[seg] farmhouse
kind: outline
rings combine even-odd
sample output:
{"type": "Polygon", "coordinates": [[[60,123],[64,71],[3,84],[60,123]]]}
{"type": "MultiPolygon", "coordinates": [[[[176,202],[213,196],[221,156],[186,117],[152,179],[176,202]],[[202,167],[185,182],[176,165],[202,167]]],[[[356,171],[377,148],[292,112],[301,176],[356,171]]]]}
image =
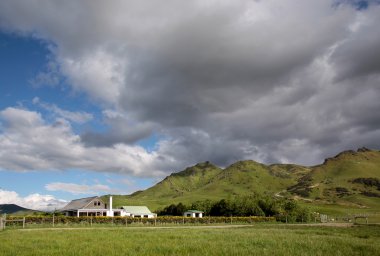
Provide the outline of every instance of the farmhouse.
{"type": "Polygon", "coordinates": [[[186,217],[201,218],[203,217],[203,211],[193,210],[189,210],[185,212],[184,211],[184,216],[186,217]]]}
{"type": "Polygon", "coordinates": [[[112,195],[109,199],[109,204],[104,203],[100,197],[92,197],[84,198],[73,200],[63,208],[59,210],[67,216],[78,216],[76,217],[85,216],[105,216],[109,217],[120,216],[124,217],[125,216],[147,218],[152,218],[156,217],[156,214],[151,212],[146,206],[124,206],[119,209],[112,208],[112,195]]]}

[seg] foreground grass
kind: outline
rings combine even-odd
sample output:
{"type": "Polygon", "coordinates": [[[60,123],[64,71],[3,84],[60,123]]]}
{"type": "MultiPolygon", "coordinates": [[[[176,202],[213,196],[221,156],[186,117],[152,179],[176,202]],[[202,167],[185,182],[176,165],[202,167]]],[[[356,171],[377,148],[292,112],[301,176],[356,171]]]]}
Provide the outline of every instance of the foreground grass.
{"type": "Polygon", "coordinates": [[[182,228],[168,228],[164,229],[144,228],[118,228],[90,229],[82,230],[78,229],[30,230],[7,230],[0,233],[0,255],[100,255],[104,254],[111,255],[380,255],[380,226],[357,226],[348,228],[336,227],[315,227],[260,224],[253,227],[227,228],[204,228],[200,229],[182,228]]]}

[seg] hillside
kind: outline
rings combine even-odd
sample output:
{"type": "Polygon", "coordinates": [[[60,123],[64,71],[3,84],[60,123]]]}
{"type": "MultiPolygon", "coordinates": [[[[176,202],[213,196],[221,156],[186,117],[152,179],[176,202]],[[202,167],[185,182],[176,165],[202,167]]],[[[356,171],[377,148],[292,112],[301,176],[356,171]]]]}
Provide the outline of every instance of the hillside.
{"type": "Polygon", "coordinates": [[[379,210],[380,206],[380,152],[363,148],[356,151],[345,151],[340,153],[334,157],[326,159],[323,164],[313,167],[310,173],[301,178],[295,186],[288,188],[288,191],[295,195],[312,200],[316,204],[323,204],[340,206],[345,207],[350,207],[354,209],[379,210]]]}
{"type": "Polygon", "coordinates": [[[224,169],[222,169],[208,162],[198,164],[187,168],[180,172],[172,174],[154,186],[144,191],[139,191],[129,196],[114,196],[114,201],[116,205],[135,204],[146,204],[154,209],[165,206],[172,203],[190,203],[201,200],[219,200],[223,198],[232,198],[238,195],[247,195],[255,192],[269,194],[274,194],[284,190],[288,187],[296,184],[300,174],[310,173],[310,169],[295,165],[276,165],[268,166],[249,160],[247,161],[239,161],[224,169]]]}
{"type": "Polygon", "coordinates": [[[140,191],[128,196],[114,196],[114,201],[117,206],[132,204],[141,205],[147,205],[154,210],[173,203],[190,203],[201,200],[216,200],[232,198],[239,195],[248,195],[254,193],[266,194],[280,198],[293,198],[316,209],[328,209],[333,212],[348,211],[354,211],[364,209],[368,211],[380,211],[380,152],[362,148],[357,151],[345,151],[332,158],[327,158],[323,164],[311,167],[302,166],[291,164],[280,164],[266,165],[250,160],[237,162],[224,169],[218,167],[209,162],[201,163],[169,176],[154,186],[144,191],[140,191]]]}
{"type": "Polygon", "coordinates": [[[1,204],[0,207],[0,214],[4,214],[21,215],[32,214],[35,212],[39,212],[34,210],[33,210],[22,207],[15,204],[1,204]]]}

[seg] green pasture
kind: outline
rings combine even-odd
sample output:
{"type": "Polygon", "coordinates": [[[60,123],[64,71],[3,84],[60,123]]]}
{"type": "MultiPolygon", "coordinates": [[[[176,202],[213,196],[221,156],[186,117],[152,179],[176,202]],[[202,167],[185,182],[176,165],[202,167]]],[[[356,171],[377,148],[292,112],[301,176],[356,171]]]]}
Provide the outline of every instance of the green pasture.
{"type": "Polygon", "coordinates": [[[380,226],[374,225],[358,225],[351,227],[336,227],[272,224],[261,224],[251,226],[235,227],[181,227],[155,228],[133,227],[73,229],[11,229],[0,232],[0,255],[147,255],[272,255],[380,255],[380,226]]]}

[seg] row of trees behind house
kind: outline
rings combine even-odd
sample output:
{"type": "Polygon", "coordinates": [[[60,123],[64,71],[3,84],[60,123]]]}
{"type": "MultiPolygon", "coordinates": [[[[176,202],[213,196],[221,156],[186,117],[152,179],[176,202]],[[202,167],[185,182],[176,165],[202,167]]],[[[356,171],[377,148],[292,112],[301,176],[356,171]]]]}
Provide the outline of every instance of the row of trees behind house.
{"type": "Polygon", "coordinates": [[[158,215],[182,216],[185,211],[191,209],[202,210],[206,216],[257,216],[276,217],[277,220],[284,221],[289,221],[296,222],[294,221],[305,222],[311,220],[311,214],[308,208],[300,206],[296,201],[284,199],[275,199],[268,196],[263,196],[255,194],[253,195],[237,197],[233,199],[224,199],[214,202],[210,200],[198,201],[186,206],[184,203],[172,204],[164,208],[157,211],[158,215]]]}

